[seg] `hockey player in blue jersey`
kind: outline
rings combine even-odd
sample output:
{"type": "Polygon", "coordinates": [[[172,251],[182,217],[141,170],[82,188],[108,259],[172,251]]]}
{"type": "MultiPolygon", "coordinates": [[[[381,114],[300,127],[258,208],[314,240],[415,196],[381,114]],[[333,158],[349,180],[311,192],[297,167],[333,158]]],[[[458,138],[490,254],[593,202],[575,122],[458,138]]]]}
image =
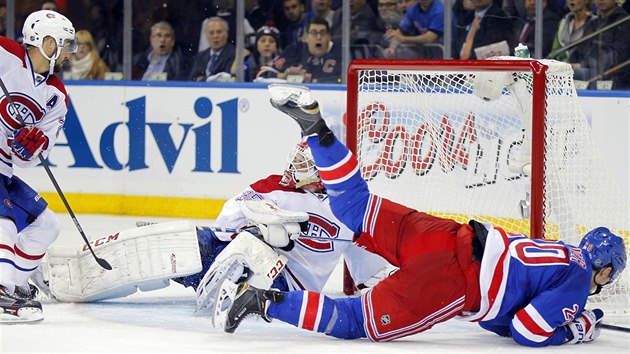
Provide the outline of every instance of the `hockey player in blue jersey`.
{"type": "Polygon", "coordinates": [[[618,278],[625,268],[627,256],[623,239],[604,227],[596,228],[586,234],[578,247],[558,241],[536,240],[520,234],[509,234],[499,228],[473,221],[463,224],[425,214],[370,193],[366,183],[361,177],[357,160],[345,146],[336,139],[321,117],[318,105],[306,92],[288,89],[286,97],[272,99],[272,105],[298,122],[311,149],[322,180],[328,189],[334,214],[359,236],[356,244],[382,256],[400,269],[360,297],[333,299],[318,293],[306,291],[282,292],[256,289],[245,282],[236,284],[227,281],[222,285],[216,305],[213,322],[228,332],[234,332],[243,318],[253,312],[269,322],[273,318],[302,328],[345,339],[366,337],[373,341],[388,341],[428,330],[435,324],[453,318],[478,322],[483,328],[527,346],[541,346],[588,342],[597,338],[604,311],[585,309],[587,298],[618,278]]]}

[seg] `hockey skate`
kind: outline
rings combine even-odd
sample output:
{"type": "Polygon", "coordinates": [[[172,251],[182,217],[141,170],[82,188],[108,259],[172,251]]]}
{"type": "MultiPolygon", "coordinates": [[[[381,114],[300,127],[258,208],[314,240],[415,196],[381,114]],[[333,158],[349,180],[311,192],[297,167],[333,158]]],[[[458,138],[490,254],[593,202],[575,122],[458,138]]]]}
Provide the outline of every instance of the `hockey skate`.
{"type": "Polygon", "coordinates": [[[318,102],[311,98],[309,89],[305,87],[280,84],[274,84],[269,86],[269,90],[272,96],[271,101],[272,106],[282,112],[288,115],[300,125],[304,136],[309,136],[317,133],[323,128],[327,126],[321,115],[318,102]]]}
{"type": "Polygon", "coordinates": [[[22,299],[17,295],[8,293],[5,287],[0,286],[0,324],[36,323],[43,320],[42,308],[40,302],[33,300],[22,299]]]}
{"type": "Polygon", "coordinates": [[[244,318],[250,315],[257,315],[267,322],[271,323],[271,318],[267,316],[267,311],[269,302],[280,303],[284,301],[284,293],[278,291],[268,290],[264,290],[249,286],[247,282],[243,282],[238,284],[225,280],[221,286],[217,297],[213,320],[214,327],[222,327],[226,333],[233,333],[244,318]]]}

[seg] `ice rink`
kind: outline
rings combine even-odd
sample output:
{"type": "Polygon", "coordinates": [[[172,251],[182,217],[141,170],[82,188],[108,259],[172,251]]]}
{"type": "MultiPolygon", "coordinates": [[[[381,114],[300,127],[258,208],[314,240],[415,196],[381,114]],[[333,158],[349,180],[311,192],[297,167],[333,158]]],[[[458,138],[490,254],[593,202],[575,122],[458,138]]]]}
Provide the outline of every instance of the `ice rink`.
{"type": "MultiPolygon", "coordinates": [[[[268,324],[261,320],[248,317],[234,334],[227,334],[211,326],[209,318],[194,315],[195,300],[193,291],[176,284],[164,289],[134,295],[126,298],[89,304],[44,303],[45,321],[36,325],[18,325],[0,326],[0,353],[239,353],[477,353],[630,353],[630,334],[604,330],[600,338],[593,343],[536,349],[521,347],[508,338],[502,338],[482,330],[474,324],[454,320],[437,326],[431,330],[414,336],[388,343],[372,343],[367,340],[339,340],[320,334],[303,331],[278,321],[268,324]]],[[[96,238],[118,231],[134,227],[137,220],[161,221],[166,219],[152,218],[79,215],[78,219],[89,237],[96,238]]],[[[81,244],[81,238],[69,216],[64,213],[58,213],[63,228],[59,244],[81,244]]],[[[339,276],[328,284],[327,293],[336,296],[340,295],[341,281],[339,276]]],[[[212,225],[212,220],[194,220],[200,225],[212,225]]]]}

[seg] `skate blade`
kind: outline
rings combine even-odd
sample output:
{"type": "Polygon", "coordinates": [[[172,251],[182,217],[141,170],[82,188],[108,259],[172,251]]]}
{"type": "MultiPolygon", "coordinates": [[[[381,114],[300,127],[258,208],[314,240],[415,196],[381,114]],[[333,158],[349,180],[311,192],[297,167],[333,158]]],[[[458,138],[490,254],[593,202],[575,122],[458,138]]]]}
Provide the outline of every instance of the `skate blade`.
{"type": "Polygon", "coordinates": [[[291,85],[287,84],[272,84],[267,87],[272,97],[272,100],[280,105],[282,105],[289,101],[291,101],[300,106],[306,106],[312,104],[314,101],[311,96],[310,89],[304,86],[291,85]]]}
{"type": "Polygon", "coordinates": [[[238,288],[238,284],[236,284],[228,279],[224,279],[221,284],[215,301],[215,307],[213,313],[212,319],[212,323],[215,328],[220,328],[225,329],[225,325],[227,321],[227,317],[235,299],[238,288]]]}
{"type": "Polygon", "coordinates": [[[29,308],[28,307],[19,309],[17,315],[6,313],[0,313],[0,324],[4,325],[5,324],[35,324],[40,322],[44,320],[43,314],[41,309],[37,308],[29,308]]]}

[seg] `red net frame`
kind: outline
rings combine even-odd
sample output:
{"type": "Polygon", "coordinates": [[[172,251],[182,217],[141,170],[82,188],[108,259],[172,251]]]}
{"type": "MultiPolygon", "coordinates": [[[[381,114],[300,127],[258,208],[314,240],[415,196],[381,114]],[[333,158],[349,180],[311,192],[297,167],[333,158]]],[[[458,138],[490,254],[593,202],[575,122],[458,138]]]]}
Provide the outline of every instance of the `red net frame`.
{"type": "MultiPolygon", "coordinates": [[[[361,72],[367,70],[389,70],[449,72],[499,71],[504,72],[521,72],[533,74],[532,88],[532,153],[530,235],[536,238],[544,238],[545,212],[544,193],[545,175],[544,164],[546,120],[546,104],[547,65],[535,60],[400,60],[387,60],[365,59],[353,61],[349,67],[347,77],[347,87],[346,144],[353,154],[357,155],[359,103],[359,80],[361,72]]],[[[344,264],[343,290],[345,294],[350,295],[355,293],[356,287],[346,265],[344,264]]]]}

